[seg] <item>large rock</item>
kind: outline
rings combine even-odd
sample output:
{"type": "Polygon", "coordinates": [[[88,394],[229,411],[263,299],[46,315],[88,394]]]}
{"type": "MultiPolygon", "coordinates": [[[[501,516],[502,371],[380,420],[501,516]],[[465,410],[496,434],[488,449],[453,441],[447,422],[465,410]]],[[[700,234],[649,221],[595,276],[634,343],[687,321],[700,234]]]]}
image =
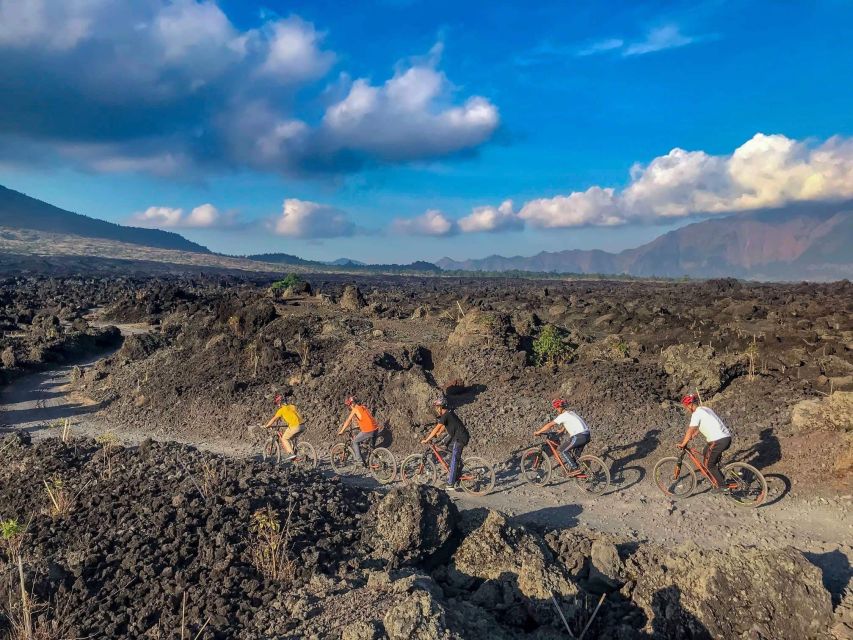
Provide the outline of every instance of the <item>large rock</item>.
{"type": "Polygon", "coordinates": [[[800,432],[807,433],[817,430],[853,431],[853,392],[836,391],[827,397],[804,400],[796,404],[792,411],[792,424],[800,432]]]}
{"type": "Polygon", "coordinates": [[[709,395],[718,392],[732,380],[746,372],[746,365],[743,359],[738,356],[720,356],[708,345],[698,346],[687,344],[669,346],[661,354],[661,365],[672,380],[671,387],[678,392],[691,392],[698,389],[701,394],[709,395]]]}
{"type": "Polygon", "coordinates": [[[366,306],[366,302],[361,292],[357,286],[351,285],[347,285],[344,290],[339,303],[342,308],[349,311],[358,311],[366,306]]]}
{"type": "Polygon", "coordinates": [[[542,539],[523,527],[510,525],[503,514],[491,510],[482,525],[467,535],[453,557],[455,570],[469,576],[490,580],[513,581],[524,597],[542,600],[550,599],[551,591],[558,595],[575,595],[577,590],[542,539]]]}
{"type": "Polygon", "coordinates": [[[763,550],[733,546],[724,551],[704,550],[688,543],[663,556],[660,552],[647,549],[632,556],[625,565],[636,581],[632,598],[645,612],[656,637],[693,638],[800,640],[823,637],[834,620],[830,595],[823,585],[820,571],[794,549],[763,550]]]}
{"type": "Polygon", "coordinates": [[[371,508],[367,516],[367,524],[364,528],[364,540],[381,557],[398,566],[426,561],[446,548],[454,532],[458,516],[458,511],[446,494],[431,487],[409,485],[393,489],[371,508]]]}
{"type": "Polygon", "coordinates": [[[624,583],[622,565],[616,546],[611,542],[605,539],[597,539],[592,543],[590,557],[589,577],[588,581],[590,589],[599,592],[612,591],[618,589],[624,583]]]}
{"type": "Polygon", "coordinates": [[[161,334],[149,333],[143,334],[133,334],[126,337],[118,353],[119,357],[132,361],[136,361],[145,359],[166,344],[166,340],[161,334]]]}
{"type": "Polygon", "coordinates": [[[515,333],[510,318],[507,314],[481,311],[473,308],[462,317],[447,340],[448,345],[456,347],[466,347],[485,344],[491,345],[496,342],[503,343],[509,335],[515,333]]]}
{"type": "Polygon", "coordinates": [[[454,640],[462,637],[446,629],[445,610],[427,591],[415,591],[407,596],[398,604],[390,609],[384,617],[385,630],[390,640],[454,640]]]}

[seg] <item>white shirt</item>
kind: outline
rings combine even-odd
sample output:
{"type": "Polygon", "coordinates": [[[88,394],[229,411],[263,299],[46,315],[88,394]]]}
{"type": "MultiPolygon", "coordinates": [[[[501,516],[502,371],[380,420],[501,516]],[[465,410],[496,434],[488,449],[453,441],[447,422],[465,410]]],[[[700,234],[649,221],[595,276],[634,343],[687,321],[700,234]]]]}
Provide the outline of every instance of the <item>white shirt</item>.
{"type": "Polygon", "coordinates": [[[707,407],[699,407],[692,413],[689,427],[697,427],[700,433],[705,437],[706,441],[711,442],[732,436],[731,434],[719,416],[711,409],[707,407]]]}
{"type": "Polygon", "coordinates": [[[583,433],[589,433],[590,430],[588,426],[578,414],[572,411],[564,411],[555,418],[554,423],[561,425],[570,436],[574,436],[583,433]]]}

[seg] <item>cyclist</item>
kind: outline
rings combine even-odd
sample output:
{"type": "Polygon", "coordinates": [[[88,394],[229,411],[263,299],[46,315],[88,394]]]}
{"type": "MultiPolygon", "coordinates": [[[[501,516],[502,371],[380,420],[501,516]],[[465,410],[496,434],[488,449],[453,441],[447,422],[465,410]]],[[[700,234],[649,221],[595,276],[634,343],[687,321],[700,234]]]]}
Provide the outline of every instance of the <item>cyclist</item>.
{"type": "Polygon", "coordinates": [[[573,456],[568,453],[573,449],[579,457],[590,440],[590,428],[586,423],[576,412],[568,410],[568,402],[563,399],[556,399],[551,402],[554,410],[559,412],[555,419],[547,423],[533,433],[536,437],[559,425],[558,433],[562,433],[558,450],[569,470],[569,476],[575,476],[579,474],[580,470],[573,456]]]}
{"type": "Polygon", "coordinates": [[[445,397],[433,401],[433,408],[438,419],[437,423],[427,437],[422,440],[422,444],[427,444],[432,439],[444,433],[448,434],[445,442],[451,450],[448,480],[446,490],[459,491],[458,482],[461,471],[462,451],[469,442],[470,436],[466,427],[454,412],[449,410],[445,397]]]}
{"type": "Polygon", "coordinates": [[[279,432],[280,441],[287,454],[286,460],[291,460],[296,457],[292,446],[290,440],[304,430],[303,423],[295,404],[284,404],[284,400],[282,394],[276,394],[274,398],[274,402],[277,408],[276,412],[265,426],[265,428],[271,428],[276,422],[280,421],[287,424],[287,429],[279,432]]]}
{"type": "Polygon", "coordinates": [[[370,440],[374,443],[379,429],[379,427],[370,411],[363,404],[359,404],[354,397],[350,396],[345,400],[345,404],[351,411],[337,434],[341,436],[346,430],[354,419],[360,431],[352,439],[351,447],[356,461],[363,466],[366,466],[360,448],[360,443],[365,441],[370,440]]]}
{"type": "Polygon", "coordinates": [[[699,406],[699,397],[695,394],[688,394],[682,398],[681,403],[691,414],[690,423],[684,437],[678,446],[679,450],[686,448],[690,441],[697,433],[701,433],[707,442],[703,452],[703,463],[719,485],[712,491],[718,493],[725,490],[725,480],[719,468],[719,462],[722,455],[731,445],[731,433],[718,415],[711,408],[699,406]]]}

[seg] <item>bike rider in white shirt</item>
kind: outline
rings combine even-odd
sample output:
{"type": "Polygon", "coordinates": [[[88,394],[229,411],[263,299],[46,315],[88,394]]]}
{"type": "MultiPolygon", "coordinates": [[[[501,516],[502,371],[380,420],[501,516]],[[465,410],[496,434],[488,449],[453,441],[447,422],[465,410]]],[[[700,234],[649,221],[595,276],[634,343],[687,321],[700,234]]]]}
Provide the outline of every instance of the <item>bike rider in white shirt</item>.
{"type": "Polygon", "coordinates": [[[554,399],[552,403],[553,408],[560,412],[555,419],[547,423],[533,434],[538,436],[557,426],[561,428],[557,431],[563,434],[560,440],[559,452],[570,471],[569,475],[577,475],[580,471],[574,458],[569,454],[569,450],[574,450],[579,458],[584,448],[590,442],[590,428],[578,414],[567,409],[568,403],[562,399],[554,399]]]}
{"type": "Polygon", "coordinates": [[[682,398],[681,403],[691,414],[689,426],[685,435],[678,447],[682,449],[686,448],[690,441],[699,432],[705,438],[706,443],[703,453],[703,463],[717,482],[718,487],[712,491],[718,493],[725,490],[725,480],[719,468],[719,462],[722,455],[731,445],[731,433],[721,419],[711,408],[699,406],[699,397],[695,394],[688,394],[682,398]]]}

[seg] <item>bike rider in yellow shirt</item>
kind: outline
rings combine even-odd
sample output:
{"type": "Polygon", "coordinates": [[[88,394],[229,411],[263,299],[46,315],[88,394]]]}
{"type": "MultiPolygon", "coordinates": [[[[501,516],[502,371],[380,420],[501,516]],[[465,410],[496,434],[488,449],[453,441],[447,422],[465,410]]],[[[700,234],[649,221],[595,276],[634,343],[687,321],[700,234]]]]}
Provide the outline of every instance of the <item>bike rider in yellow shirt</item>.
{"type": "Polygon", "coordinates": [[[276,422],[280,421],[288,426],[284,431],[279,431],[279,435],[282,446],[287,454],[286,461],[295,458],[294,448],[289,441],[304,430],[303,423],[295,404],[284,404],[283,397],[281,394],[277,394],[274,399],[277,409],[274,415],[265,426],[265,428],[271,428],[276,422]]]}

